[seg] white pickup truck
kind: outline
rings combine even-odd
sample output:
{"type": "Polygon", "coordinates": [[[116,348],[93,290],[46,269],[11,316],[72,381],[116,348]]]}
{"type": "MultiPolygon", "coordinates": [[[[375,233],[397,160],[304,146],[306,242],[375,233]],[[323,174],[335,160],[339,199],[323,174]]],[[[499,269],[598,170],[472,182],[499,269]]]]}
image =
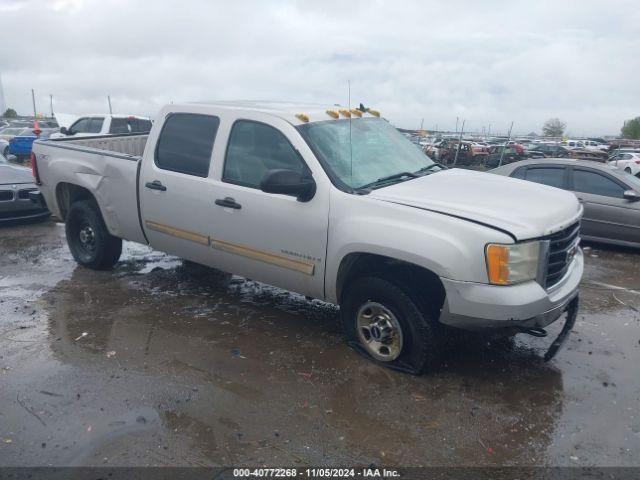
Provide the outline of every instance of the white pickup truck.
{"type": "Polygon", "coordinates": [[[143,133],[147,133],[151,130],[152,124],[150,118],[131,115],[101,114],[93,114],[83,116],[74,121],[68,128],[64,126],[60,128],[60,132],[52,134],[49,138],[62,138],[70,136],[79,137],[106,135],[111,135],[143,133]]]}
{"type": "Polygon", "coordinates": [[[546,335],[544,328],[568,311],[566,325],[547,353],[547,359],[555,354],[574,322],[578,306],[578,287],[583,271],[583,257],[578,245],[582,208],[572,193],[534,183],[441,166],[431,161],[375,111],[330,107],[239,103],[166,105],[149,134],[35,141],[32,159],[34,175],[50,211],[65,222],[69,248],[78,263],[93,269],[111,269],[120,258],[122,239],[142,243],[185,259],[338,304],[350,344],[379,363],[416,373],[429,369],[437,361],[443,338],[453,327],[512,335],[518,332],[546,335]]]}

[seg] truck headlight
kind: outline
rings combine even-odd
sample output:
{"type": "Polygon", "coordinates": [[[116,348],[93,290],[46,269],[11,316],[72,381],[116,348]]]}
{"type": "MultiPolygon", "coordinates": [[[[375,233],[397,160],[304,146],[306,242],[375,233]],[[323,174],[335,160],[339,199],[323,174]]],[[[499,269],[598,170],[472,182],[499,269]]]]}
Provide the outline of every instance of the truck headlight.
{"type": "Polygon", "coordinates": [[[541,242],[536,241],[522,243],[505,245],[501,244],[488,244],[485,251],[489,283],[497,285],[509,285],[535,279],[537,278],[541,247],[541,242]]]}

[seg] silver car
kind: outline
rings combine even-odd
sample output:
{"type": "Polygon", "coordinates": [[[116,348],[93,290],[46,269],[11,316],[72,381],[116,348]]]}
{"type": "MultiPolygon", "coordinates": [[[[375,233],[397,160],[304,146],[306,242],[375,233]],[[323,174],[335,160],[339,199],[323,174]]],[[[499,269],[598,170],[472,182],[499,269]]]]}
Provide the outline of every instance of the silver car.
{"type": "Polygon", "coordinates": [[[34,181],[31,170],[27,168],[10,165],[5,157],[0,154],[0,225],[10,222],[36,220],[43,220],[49,217],[50,214],[46,206],[32,201],[30,197],[31,192],[38,192],[38,188],[34,181]]]}
{"type": "Polygon", "coordinates": [[[572,191],[584,206],[584,214],[581,227],[581,238],[588,240],[625,246],[640,247],[640,179],[622,170],[609,165],[592,162],[566,159],[550,158],[546,159],[534,159],[517,162],[491,170],[489,173],[497,174],[530,181],[572,191]]]}

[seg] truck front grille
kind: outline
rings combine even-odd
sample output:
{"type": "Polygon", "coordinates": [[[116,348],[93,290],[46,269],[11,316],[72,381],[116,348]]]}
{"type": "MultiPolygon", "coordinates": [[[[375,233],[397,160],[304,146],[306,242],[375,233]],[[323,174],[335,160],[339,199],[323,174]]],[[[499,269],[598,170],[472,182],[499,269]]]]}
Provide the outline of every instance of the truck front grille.
{"type": "Polygon", "coordinates": [[[575,250],[579,242],[579,237],[580,223],[578,222],[561,231],[544,238],[545,240],[549,240],[549,254],[545,279],[545,287],[548,288],[556,284],[563,278],[567,271],[575,254],[575,250]]]}

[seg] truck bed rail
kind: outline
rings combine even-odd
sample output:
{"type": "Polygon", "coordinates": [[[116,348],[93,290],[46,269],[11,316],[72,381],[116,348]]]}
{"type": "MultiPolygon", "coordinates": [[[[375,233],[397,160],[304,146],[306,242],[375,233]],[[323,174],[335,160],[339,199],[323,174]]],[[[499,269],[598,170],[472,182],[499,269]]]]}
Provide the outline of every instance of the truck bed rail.
{"type": "Polygon", "coordinates": [[[45,143],[49,146],[95,154],[112,156],[113,157],[137,161],[143,154],[146,143],[148,138],[148,134],[126,134],[124,135],[115,135],[88,137],[41,140],[37,143],[45,143]]]}

